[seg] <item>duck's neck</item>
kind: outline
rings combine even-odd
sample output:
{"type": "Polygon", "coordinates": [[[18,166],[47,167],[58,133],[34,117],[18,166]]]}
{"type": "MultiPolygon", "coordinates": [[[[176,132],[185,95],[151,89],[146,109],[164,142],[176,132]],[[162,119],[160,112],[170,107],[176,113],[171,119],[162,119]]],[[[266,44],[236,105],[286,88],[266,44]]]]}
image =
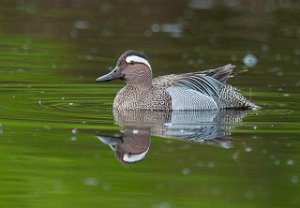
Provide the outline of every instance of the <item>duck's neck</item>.
{"type": "Polygon", "coordinates": [[[140,76],[136,77],[136,78],[126,82],[127,86],[131,88],[142,89],[151,89],[152,87],[152,74],[150,70],[149,73],[145,73],[140,76]]]}

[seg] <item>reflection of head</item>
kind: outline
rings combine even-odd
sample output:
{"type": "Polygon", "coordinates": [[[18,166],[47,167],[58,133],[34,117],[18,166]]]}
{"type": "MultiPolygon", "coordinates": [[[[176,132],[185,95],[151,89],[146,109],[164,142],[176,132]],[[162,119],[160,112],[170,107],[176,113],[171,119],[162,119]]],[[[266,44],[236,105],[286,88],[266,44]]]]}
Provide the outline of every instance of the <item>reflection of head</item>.
{"type": "Polygon", "coordinates": [[[115,152],[116,158],[122,162],[127,163],[133,163],[143,160],[146,155],[149,149],[150,143],[150,129],[134,129],[128,128],[125,132],[125,136],[123,137],[98,136],[97,137],[100,141],[110,146],[113,151],[115,152]]]}
{"type": "Polygon", "coordinates": [[[144,158],[148,152],[149,148],[149,146],[144,152],[140,153],[134,153],[128,152],[128,153],[121,151],[123,150],[119,151],[115,151],[115,152],[117,159],[123,162],[128,163],[133,163],[138,162],[144,159],[144,158]]]}

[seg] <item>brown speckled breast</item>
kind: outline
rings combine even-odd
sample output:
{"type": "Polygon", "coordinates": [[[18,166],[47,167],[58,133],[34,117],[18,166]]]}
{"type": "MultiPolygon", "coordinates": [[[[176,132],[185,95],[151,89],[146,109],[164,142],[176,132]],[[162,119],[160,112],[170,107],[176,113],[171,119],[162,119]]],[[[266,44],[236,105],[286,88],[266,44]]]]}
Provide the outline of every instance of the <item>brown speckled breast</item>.
{"type": "Polygon", "coordinates": [[[153,88],[147,89],[140,89],[129,86],[125,86],[118,92],[114,100],[113,107],[115,109],[122,110],[126,109],[127,110],[160,110],[167,111],[171,110],[171,98],[169,94],[165,91],[163,90],[154,90],[153,88]]]}

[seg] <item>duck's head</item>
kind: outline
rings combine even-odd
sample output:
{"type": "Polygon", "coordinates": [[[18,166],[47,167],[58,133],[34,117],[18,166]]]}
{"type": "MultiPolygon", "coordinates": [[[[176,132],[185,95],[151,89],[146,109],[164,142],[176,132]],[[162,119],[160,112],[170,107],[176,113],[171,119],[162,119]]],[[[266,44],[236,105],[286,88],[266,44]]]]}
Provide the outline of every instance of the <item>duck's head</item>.
{"type": "Polygon", "coordinates": [[[124,81],[128,84],[137,85],[144,85],[150,81],[152,81],[152,72],[151,67],[148,60],[147,59],[144,54],[134,51],[125,51],[120,57],[117,62],[116,66],[111,72],[96,79],[97,82],[103,82],[110,81],[116,79],[120,79],[124,81]]]}

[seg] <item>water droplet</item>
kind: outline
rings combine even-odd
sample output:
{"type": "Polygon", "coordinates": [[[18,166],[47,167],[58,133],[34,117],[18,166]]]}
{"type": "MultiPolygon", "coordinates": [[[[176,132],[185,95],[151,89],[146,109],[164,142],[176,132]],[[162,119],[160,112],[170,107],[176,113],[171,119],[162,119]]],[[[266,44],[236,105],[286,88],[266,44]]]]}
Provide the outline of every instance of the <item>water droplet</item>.
{"type": "Polygon", "coordinates": [[[250,199],[249,200],[254,198],[254,192],[250,190],[249,190],[247,191],[246,191],[244,195],[246,199],[250,199]]]}
{"type": "Polygon", "coordinates": [[[75,134],[77,133],[77,129],[75,127],[73,130],[72,128],[72,133],[75,134]]]}
{"type": "Polygon", "coordinates": [[[286,164],[290,166],[294,165],[294,160],[290,159],[289,158],[286,162],[286,164]]]}
{"type": "Polygon", "coordinates": [[[69,139],[72,141],[76,141],[77,139],[77,137],[75,136],[73,136],[69,139]]]}
{"type": "Polygon", "coordinates": [[[87,55],[86,58],[86,60],[93,60],[93,56],[91,55],[87,55]]]}
{"type": "Polygon", "coordinates": [[[147,37],[151,37],[152,35],[152,31],[148,29],[144,31],[144,36],[147,37]]]}
{"type": "Polygon", "coordinates": [[[158,204],[154,204],[150,207],[153,208],[172,208],[172,206],[167,202],[163,202],[158,204]]]}
{"type": "Polygon", "coordinates": [[[254,67],[257,63],[257,59],[254,55],[250,54],[246,55],[243,59],[243,63],[248,67],[254,67]]]}
{"type": "Polygon", "coordinates": [[[281,160],[278,159],[274,160],[274,164],[277,165],[281,164],[280,163],[280,161],[281,160]]]}
{"type": "Polygon", "coordinates": [[[102,185],[102,190],[107,191],[111,189],[111,185],[107,182],[104,182],[102,185]]]}
{"type": "Polygon", "coordinates": [[[294,54],[296,55],[300,55],[300,48],[296,48],[295,50],[294,48],[294,54]]]}
{"type": "Polygon", "coordinates": [[[158,24],[152,24],[151,28],[152,32],[159,32],[160,30],[160,25],[158,24]]]}
{"type": "Polygon", "coordinates": [[[291,182],[294,183],[294,184],[299,182],[299,180],[298,176],[295,175],[291,177],[291,182]]]}
{"type": "Polygon", "coordinates": [[[243,150],[246,152],[252,152],[252,148],[251,147],[247,147],[243,150]]]}
{"type": "Polygon", "coordinates": [[[83,20],[78,20],[74,22],[74,28],[79,29],[88,29],[89,27],[89,23],[87,21],[83,20]]]}
{"type": "Polygon", "coordinates": [[[74,103],[70,102],[69,104],[70,106],[74,105],[74,103]]]}
{"type": "Polygon", "coordinates": [[[134,134],[138,134],[139,132],[139,130],[137,129],[133,129],[132,132],[134,134]]]}
{"type": "Polygon", "coordinates": [[[43,127],[47,130],[50,130],[52,128],[50,126],[46,125],[43,127]]]}
{"type": "Polygon", "coordinates": [[[269,51],[269,46],[267,44],[263,44],[261,47],[261,49],[264,53],[265,52],[269,51]]]}
{"type": "Polygon", "coordinates": [[[198,167],[204,167],[204,163],[201,161],[200,160],[197,164],[198,167]]]}
{"type": "Polygon", "coordinates": [[[214,168],[215,167],[215,163],[211,161],[209,162],[208,163],[208,168],[214,168]]]}
{"type": "Polygon", "coordinates": [[[98,186],[99,182],[97,178],[89,177],[87,177],[83,179],[83,184],[87,185],[88,186],[98,186]]]}
{"type": "Polygon", "coordinates": [[[212,188],[212,194],[215,195],[219,195],[221,191],[220,188],[221,187],[216,187],[218,186],[212,188]]]}
{"type": "Polygon", "coordinates": [[[187,175],[190,174],[190,168],[184,167],[186,168],[183,168],[181,172],[182,172],[183,175],[187,175]]]}
{"type": "Polygon", "coordinates": [[[214,5],[215,4],[214,0],[190,0],[189,5],[190,8],[195,9],[211,9],[214,5]]]}

